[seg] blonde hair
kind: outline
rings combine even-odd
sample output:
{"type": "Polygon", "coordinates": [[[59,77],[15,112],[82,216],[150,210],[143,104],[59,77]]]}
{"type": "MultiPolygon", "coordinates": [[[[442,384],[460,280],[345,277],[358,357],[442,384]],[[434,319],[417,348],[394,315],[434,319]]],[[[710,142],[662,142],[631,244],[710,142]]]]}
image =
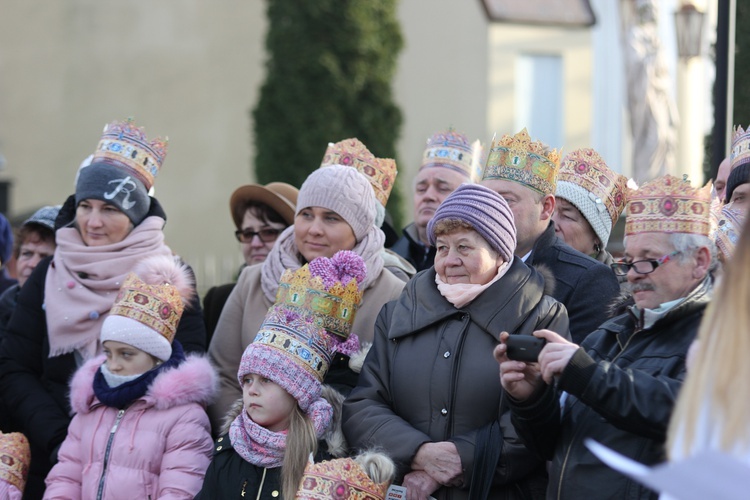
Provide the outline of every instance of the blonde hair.
{"type": "Polygon", "coordinates": [[[750,235],[750,217],[744,225],[734,256],[727,265],[721,282],[718,286],[712,301],[705,312],[698,334],[698,351],[681,390],[668,430],[667,448],[672,454],[679,444],[686,455],[696,445],[701,445],[696,440],[703,428],[710,428],[721,450],[730,452],[739,445],[746,450],[750,448],[750,384],[750,364],[747,360],[747,355],[750,351],[750,334],[747,330],[750,319],[750,235]],[[708,425],[700,419],[708,417],[708,425]]]}
{"type": "Polygon", "coordinates": [[[303,477],[305,468],[309,460],[309,455],[317,453],[317,437],[313,423],[297,404],[291,415],[286,440],[286,447],[281,472],[281,486],[282,498],[292,500],[294,499],[299,485],[303,477]]]}

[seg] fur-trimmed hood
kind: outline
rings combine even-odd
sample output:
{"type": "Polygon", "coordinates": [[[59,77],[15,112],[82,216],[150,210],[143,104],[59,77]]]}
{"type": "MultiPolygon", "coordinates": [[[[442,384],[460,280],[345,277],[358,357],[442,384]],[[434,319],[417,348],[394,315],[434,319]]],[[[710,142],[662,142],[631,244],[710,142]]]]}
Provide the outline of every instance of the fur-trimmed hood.
{"type": "MultiPolygon", "coordinates": [[[[334,457],[338,458],[346,456],[348,446],[342,431],[342,408],[344,396],[329,385],[323,385],[322,390],[321,397],[327,400],[333,409],[333,417],[330,426],[321,439],[325,441],[327,446],[327,452],[334,457]]],[[[223,419],[219,435],[224,435],[228,433],[232,423],[243,410],[243,400],[240,398],[234,402],[230,409],[223,419]]]]}
{"type": "MultiPolygon", "coordinates": [[[[189,355],[186,360],[176,367],[164,371],[155,377],[145,395],[138,399],[144,401],[147,406],[162,410],[190,403],[196,403],[206,406],[213,400],[218,388],[218,377],[214,369],[205,357],[194,355],[189,355]]],[[[70,383],[70,393],[71,407],[75,413],[88,413],[95,407],[100,404],[94,393],[93,382],[95,374],[105,360],[105,356],[99,356],[90,360],[77,370],[70,383]]]]}

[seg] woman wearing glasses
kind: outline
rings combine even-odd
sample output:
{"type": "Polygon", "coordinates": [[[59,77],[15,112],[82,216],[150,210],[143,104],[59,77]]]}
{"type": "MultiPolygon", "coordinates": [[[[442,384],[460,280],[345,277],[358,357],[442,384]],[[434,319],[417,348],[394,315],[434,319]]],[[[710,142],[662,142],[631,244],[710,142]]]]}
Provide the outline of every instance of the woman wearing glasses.
{"type": "MultiPolygon", "coordinates": [[[[339,250],[351,250],[364,259],[368,274],[362,284],[363,298],[355,317],[352,330],[362,342],[372,342],[376,316],[385,303],[398,297],[405,283],[385,268],[382,253],[385,236],[374,224],[377,212],[375,195],[368,179],[353,168],[340,165],[321,167],[309,175],[299,191],[294,225],[281,233],[263,264],[251,266],[244,269],[222,312],[209,348],[209,353],[220,373],[220,387],[218,401],[209,410],[215,429],[234,401],[241,397],[240,387],[236,384],[236,374],[243,351],[254,339],[268,310],[274,303],[282,274],[287,269],[296,269],[320,256],[331,257],[339,250]]],[[[337,356],[327,374],[326,382],[347,393],[356,383],[357,376],[348,366],[345,357],[337,356]]]]}
{"type": "MultiPolygon", "coordinates": [[[[243,185],[234,191],[230,199],[230,211],[236,228],[235,235],[240,244],[244,260],[243,267],[263,263],[268,255],[281,232],[294,223],[295,207],[299,191],[295,186],[281,182],[273,182],[265,185],[257,184],[243,185]]],[[[204,315],[209,344],[216,328],[220,315],[227,300],[235,285],[232,283],[210,288],[203,299],[204,315]]]]}

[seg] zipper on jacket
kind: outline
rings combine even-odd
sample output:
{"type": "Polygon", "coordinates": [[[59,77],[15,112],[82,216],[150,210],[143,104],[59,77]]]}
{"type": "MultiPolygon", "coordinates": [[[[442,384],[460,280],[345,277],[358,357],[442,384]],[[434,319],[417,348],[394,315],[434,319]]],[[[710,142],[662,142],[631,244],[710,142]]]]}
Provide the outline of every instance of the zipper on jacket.
{"type": "Polygon", "coordinates": [[[103,488],[105,481],[107,470],[108,462],[114,436],[125,411],[124,409],[119,409],[116,419],[110,431],[102,467],[102,474],[99,483],[97,494],[97,500],[102,500],[103,488]]]}

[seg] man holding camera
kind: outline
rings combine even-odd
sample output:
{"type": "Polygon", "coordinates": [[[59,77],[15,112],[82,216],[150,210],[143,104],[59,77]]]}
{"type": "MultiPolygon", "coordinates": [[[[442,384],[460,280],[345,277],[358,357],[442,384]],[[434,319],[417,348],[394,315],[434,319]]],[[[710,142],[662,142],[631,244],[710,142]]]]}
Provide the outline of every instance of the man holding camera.
{"type": "Polygon", "coordinates": [[[509,396],[513,424],[527,446],[551,462],[547,498],[569,499],[626,497],[631,498],[657,498],[653,492],[604,465],[584,445],[584,438],[591,438],[646,465],[664,461],[664,444],[670,416],[685,375],[685,359],[688,348],[696,334],[711,291],[710,269],[716,264],[715,249],[709,235],[710,186],[695,190],[685,181],[667,175],[648,183],[630,194],[625,234],[625,261],[611,265],[616,274],[627,276],[633,302],[624,313],[605,322],[578,346],[545,329],[534,333],[547,341],[535,364],[509,359],[504,335],[495,351],[500,367],[501,384],[509,396]]]}

